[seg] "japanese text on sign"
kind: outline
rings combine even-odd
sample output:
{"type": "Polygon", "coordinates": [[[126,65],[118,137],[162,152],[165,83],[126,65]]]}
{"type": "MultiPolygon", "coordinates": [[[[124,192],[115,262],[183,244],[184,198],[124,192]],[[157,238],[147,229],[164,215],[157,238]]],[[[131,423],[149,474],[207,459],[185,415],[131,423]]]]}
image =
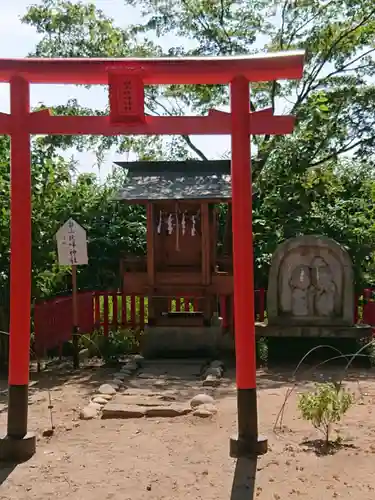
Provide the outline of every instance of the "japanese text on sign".
{"type": "Polygon", "coordinates": [[[56,235],[58,251],[59,265],[83,265],[88,264],[86,231],[76,222],[72,219],[69,219],[59,230],[56,235]]]}

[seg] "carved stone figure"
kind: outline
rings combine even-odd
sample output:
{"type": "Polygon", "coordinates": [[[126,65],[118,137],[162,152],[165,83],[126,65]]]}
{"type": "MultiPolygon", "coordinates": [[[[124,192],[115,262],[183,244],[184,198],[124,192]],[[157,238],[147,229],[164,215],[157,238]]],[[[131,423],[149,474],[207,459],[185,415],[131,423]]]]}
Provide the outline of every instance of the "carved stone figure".
{"type": "Polygon", "coordinates": [[[340,312],[336,310],[337,294],[337,290],[331,270],[323,258],[319,257],[313,259],[311,268],[313,285],[315,289],[314,306],[314,312],[317,317],[333,317],[336,313],[340,312]]]}
{"type": "Polygon", "coordinates": [[[311,285],[310,269],[304,265],[298,265],[293,271],[290,278],[291,296],[291,312],[293,316],[300,317],[305,317],[310,315],[312,311],[313,288],[311,285]]]}
{"type": "Polygon", "coordinates": [[[331,239],[319,236],[300,236],[286,241],[278,247],[273,256],[269,278],[267,302],[268,324],[275,324],[300,323],[305,324],[333,324],[352,325],[354,321],[354,289],[352,265],[349,255],[341,246],[331,239]]]}

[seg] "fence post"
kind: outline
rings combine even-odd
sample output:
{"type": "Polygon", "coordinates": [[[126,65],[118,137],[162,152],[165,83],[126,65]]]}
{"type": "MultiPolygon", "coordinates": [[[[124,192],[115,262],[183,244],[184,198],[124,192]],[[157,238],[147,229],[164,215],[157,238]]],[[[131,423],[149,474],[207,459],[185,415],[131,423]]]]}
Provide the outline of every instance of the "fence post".
{"type": "Polygon", "coordinates": [[[107,337],[108,337],[109,333],[109,312],[108,295],[108,291],[105,291],[103,295],[104,301],[103,308],[104,320],[103,324],[104,336],[107,337]]]}
{"type": "Polygon", "coordinates": [[[112,293],[112,306],[113,304],[112,310],[113,314],[112,315],[112,323],[115,329],[117,330],[118,326],[118,293],[117,291],[112,293]]]}

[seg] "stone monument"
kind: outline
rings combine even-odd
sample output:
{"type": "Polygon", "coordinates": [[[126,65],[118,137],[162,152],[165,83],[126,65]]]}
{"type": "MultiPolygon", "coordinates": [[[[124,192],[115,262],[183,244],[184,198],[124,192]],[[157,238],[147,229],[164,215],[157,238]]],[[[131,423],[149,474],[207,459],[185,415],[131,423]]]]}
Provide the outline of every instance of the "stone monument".
{"type": "Polygon", "coordinates": [[[354,320],[354,279],[351,259],[347,251],[335,241],[326,237],[317,235],[309,235],[292,238],[279,245],[273,256],[269,276],[267,298],[267,323],[258,326],[258,335],[273,337],[308,337],[360,338],[370,336],[371,328],[366,325],[355,325],[354,320]]]}

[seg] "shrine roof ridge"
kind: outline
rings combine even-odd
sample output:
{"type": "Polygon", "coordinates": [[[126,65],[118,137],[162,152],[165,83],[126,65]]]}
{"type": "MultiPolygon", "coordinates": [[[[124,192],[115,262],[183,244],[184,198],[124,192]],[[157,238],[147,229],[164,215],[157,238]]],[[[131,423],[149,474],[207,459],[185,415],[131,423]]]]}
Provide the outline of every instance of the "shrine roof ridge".
{"type": "Polygon", "coordinates": [[[231,164],[230,160],[194,160],[168,161],[162,160],[160,161],[122,161],[114,162],[116,165],[128,170],[128,177],[155,176],[159,175],[168,176],[174,176],[177,174],[181,174],[187,177],[194,177],[198,175],[230,175],[230,168],[231,164]]]}
{"type": "Polygon", "coordinates": [[[145,84],[177,84],[181,83],[190,84],[228,84],[235,76],[242,75],[253,81],[267,81],[281,79],[300,79],[303,73],[304,51],[291,51],[254,54],[246,56],[188,57],[134,58],[0,58],[0,82],[9,82],[14,76],[21,76],[31,83],[72,84],[108,84],[108,73],[117,72],[125,74],[137,74],[142,78],[145,84]]]}

